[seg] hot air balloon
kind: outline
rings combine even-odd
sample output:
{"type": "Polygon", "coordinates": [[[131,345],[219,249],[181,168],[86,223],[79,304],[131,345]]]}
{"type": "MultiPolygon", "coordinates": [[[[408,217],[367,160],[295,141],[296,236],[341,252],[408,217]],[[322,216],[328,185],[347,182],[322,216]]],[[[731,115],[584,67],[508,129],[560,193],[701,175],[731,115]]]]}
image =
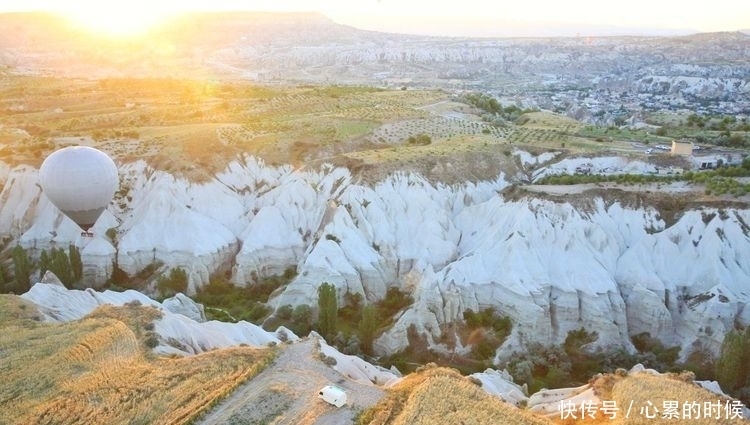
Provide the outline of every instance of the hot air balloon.
{"type": "Polygon", "coordinates": [[[55,151],[46,158],[40,167],[39,176],[42,189],[51,202],[62,212],[80,226],[83,231],[82,236],[92,236],[88,231],[94,224],[111,200],[119,183],[118,170],[112,159],[104,153],[94,148],[83,146],[72,146],[55,151]]]}

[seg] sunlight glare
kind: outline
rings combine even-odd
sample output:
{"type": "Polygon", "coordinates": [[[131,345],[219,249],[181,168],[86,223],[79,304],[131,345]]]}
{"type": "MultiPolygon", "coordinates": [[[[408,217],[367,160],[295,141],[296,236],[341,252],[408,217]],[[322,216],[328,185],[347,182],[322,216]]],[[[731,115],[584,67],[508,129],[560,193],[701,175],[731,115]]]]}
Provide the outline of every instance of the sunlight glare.
{"type": "Polygon", "coordinates": [[[58,11],[76,26],[98,35],[122,38],[137,36],[145,33],[164,20],[167,14],[167,10],[157,9],[145,2],[133,1],[116,5],[109,3],[78,5],[60,10],[58,11]]]}

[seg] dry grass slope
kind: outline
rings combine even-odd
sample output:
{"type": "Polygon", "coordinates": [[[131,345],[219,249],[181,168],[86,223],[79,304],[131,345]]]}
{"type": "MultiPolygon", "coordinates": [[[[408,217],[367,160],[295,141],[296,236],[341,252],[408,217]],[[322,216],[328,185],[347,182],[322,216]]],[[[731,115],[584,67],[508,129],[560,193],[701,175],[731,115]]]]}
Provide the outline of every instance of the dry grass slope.
{"type": "Polygon", "coordinates": [[[192,357],[180,358],[157,357],[145,348],[145,342],[149,335],[149,324],[160,314],[155,309],[138,306],[102,307],[83,320],[62,324],[40,323],[32,306],[15,296],[1,295],[0,300],[0,374],[4,381],[0,389],[0,424],[178,424],[187,423],[225,396],[238,385],[257,374],[272,358],[274,352],[243,347],[215,351],[192,357]]]}
{"type": "MultiPolygon", "coordinates": [[[[704,403],[715,403],[719,402],[723,405],[726,400],[690,382],[665,376],[653,376],[645,374],[635,374],[617,382],[612,389],[612,399],[616,400],[618,406],[628,406],[633,401],[633,411],[630,418],[622,420],[618,423],[631,425],[652,424],[661,420],[663,401],[678,401],[680,418],[665,420],[671,423],[677,423],[706,425],[727,424],[747,424],[747,422],[735,419],[730,421],[722,414],[722,418],[695,418],[689,419],[683,415],[682,406],[686,403],[699,402],[702,410],[704,403]],[[649,419],[644,416],[640,415],[640,406],[646,406],[649,401],[660,411],[656,419],[649,419]]],[[[652,414],[656,413],[651,409],[652,414]]]]}
{"type": "Polygon", "coordinates": [[[594,419],[588,418],[582,419],[580,413],[576,419],[544,418],[514,407],[486,393],[479,387],[453,369],[429,366],[406,377],[389,391],[388,395],[378,404],[362,413],[358,420],[358,425],[450,424],[549,424],[554,423],[568,425],[581,424],[648,425],[665,422],[679,424],[744,424],[748,422],[737,419],[726,419],[724,410],[716,417],[688,418],[681,408],[686,403],[698,403],[701,409],[709,403],[725,405],[725,400],[696,385],[688,374],[654,376],[646,374],[636,374],[624,377],[611,374],[606,374],[591,381],[595,391],[602,400],[613,400],[620,410],[612,420],[598,407],[594,419]],[[664,401],[679,401],[679,417],[668,419],[662,418],[664,401]],[[641,408],[647,407],[649,401],[652,407],[649,412],[641,408]],[[631,413],[625,416],[632,401],[631,413]]]}
{"type": "Polygon", "coordinates": [[[410,375],[391,389],[386,397],[377,405],[363,413],[360,417],[358,423],[364,425],[441,424],[517,424],[521,425],[532,424],[550,424],[546,420],[514,407],[489,394],[453,369],[434,367],[428,367],[410,375]]]}
{"type": "Polygon", "coordinates": [[[579,410],[576,418],[554,418],[556,423],[564,425],[591,424],[626,425],[651,425],[665,422],[671,424],[696,424],[700,425],[731,424],[747,424],[747,421],[736,419],[727,419],[726,412],[722,410],[719,417],[704,417],[705,415],[696,416],[696,410],[703,411],[704,403],[716,404],[717,402],[724,406],[727,400],[700,387],[692,381],[692,374],[670,374],[655,376],[643,373],[638,373],[626,376],[620,376],[613,374],[605,374],[591,381],[595,391],[601,399],[613,401],[618,410],[612,418],[599,409],[595,411],[593,419],[589,417],[582,418],[579,410]],[[674,417],[670,414],[665,417],[664,401],[677,401],[678,409],[674,417]],[[683,409],[683,405],[697,403],[701,406],[694,410],[691,418],[683,409]]]}

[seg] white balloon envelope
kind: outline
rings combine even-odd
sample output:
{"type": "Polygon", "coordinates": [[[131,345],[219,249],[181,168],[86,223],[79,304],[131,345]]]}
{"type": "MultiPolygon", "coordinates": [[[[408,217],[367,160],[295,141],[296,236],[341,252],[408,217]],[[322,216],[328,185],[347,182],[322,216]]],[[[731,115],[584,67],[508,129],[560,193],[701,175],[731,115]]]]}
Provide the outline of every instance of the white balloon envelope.
{"type": "Polygon", "coordinates": [[[42,189],[51,202],[67,216],[80,226],[86,232],[91,228],[110,202],[119,183],[117,167],[111,158],[104,153],[96,149],[84,146],[72,146],[55,151],[46,158],[40,167],[39,176],[42,189]]]}

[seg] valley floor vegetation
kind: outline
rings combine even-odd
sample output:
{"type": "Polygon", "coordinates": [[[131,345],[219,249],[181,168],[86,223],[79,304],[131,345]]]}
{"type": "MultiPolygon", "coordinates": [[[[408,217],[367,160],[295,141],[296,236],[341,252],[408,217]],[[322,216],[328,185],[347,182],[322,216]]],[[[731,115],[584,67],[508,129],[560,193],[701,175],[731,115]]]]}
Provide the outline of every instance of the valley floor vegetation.
{"type": "MultiPolygon", "coordinates": [[[[414,327],[408,329],[409,346],[401,352],[378,358],[371,349],[373,341],[393,324],[394,316],[413,302],[409,295],[394,288],[390,288],[384,300],[365,305],[360,295],[345,294],[345,305],[337,305],[332,285],[323,282],[319,289],[319,302],[317,306],[283,306],[261,323],[270,331],[283,324],[299,335],[305,335],[311,330],[316,330],[343,353],[359,355],[385,367],[396,366],[401,372],[410,372],[429,362],[453,368],[467,375],[491,367],[508,368],[517,384],[525,384],[530,394],[544,388],[558,388],[585,384],[593,376],[599,373],[613,373],[618,369],[640,363],[647,367],[666,372],[691,371],[700,380],[718,380],[725,391],[749,404],[750,397],[750,330],[729,333],[719,356],[715,358],[707,348],[700,346],[693,347],[693,353],[683,362],[678,361],[680,347],[668,347],[646,333],[632,336],[632,341],[637,351],[631,354],[622,349],[600,350],[587,349],[599,336],[582,329],[570,332],[561,347],[534,345],[524,352],[515,353],[510,360],[498,366],[493,363],[495,352],[512,331],[513,321],[490,308],[477,312],[468,310],[463,314],[464,321],[447,325],[443,332],[444,338],[438,342],[444,344],[447,350],[437,350],[430,348],[425,337],[419,334],[414,327]],[[463,346],[469,348],[468,353],[458,354],[454,351],[459,342],[463,346]],[[460,341],[452,340],[456,334],[460,341]]],[[[227,300],[233,300],[220,308],[235,312],[240,301],[237,297],[228,295],[249,289],[228,287],[227,300]]],[[[259,307],[250,305],[248,313],[259,307]]]]}
{"type": "MultiPolygon", "coordinates": [[[[366,303],[360,294],[345,293],[340,305],[334,286],[323,281],[319,287],[317,305],[280,306],[275,312],[267,304],[269,298],[288,284],[297,275],[292,267],[280,275],[259,278],[243,287],[230,284],[224,276],[216,276],[193,297],[203,304],[208,318],[232,322],[243,320],[263,326],[266,330],[273,331],[283,325],[301,337],[315,330],[342,353],[356,355],[385,367],[396,366],[401,372],[408,373],[428,363],[454,368],[466,375],[494,367],[507,368],[518,384],[526,385],[530,394],[544,388],[557,388],[584,384],[596,373],[612,373],[617,369],[640,363],[647,367],[666,372],[692,371],[701,380],[718,380],[724,391],[750,404],[750,329],[729,332],[719,355],[714,357],[706,347],[692,347],[692,354],[683,362],[678,361],[680,347],[666,347],[657,339],[647,334],[634,335],[631,339],[637,351],[633,354],[620,349],[594,351],[587,349],[599,336],[582,329],[570,332],[562,346],[533,345],[523,352],[515,353],[510,360],[499,365],[493,363],[496,351],[510,334],[513,327],[512,320],[490,308],[476,312],[468,310],[463,313],[463,320],[445,325],[439,342],[444,349],[431,348],[425,336],[418,333],[413,326],[408,329],[409,346],[403,351],[380,357],[375,356],[373,345],[374,340],[392,326],[397,315],[413,303],[411,296],[395,287],[390,287],[383,299],[373,303],[366,303]],[[456,352],[458,346],[465,347],[465,351],[456,352]]],[[[163,271],[157,263],[139,273],[140,279],[128,280],[127,288],[143,290],[150,282],[162,299],[186,290],[188,275],[180,268],[163,271]]],[[[53,250],[40,265],[31,260],[23,248],[15,247],[13,273],[3,272],[7,291],[20,284],[14,276],[26,276],[18,271],[44,269],[73,271],[76,255],[71,247],[71,257],[63,250],[53,250]]],[[[126,289],[112,283],[110,289],[126,289]]]]}
{"type": "Polygon", "coordinates": [[[235,321],[244,319],[262,325],[269,331],[283,325],[302,337],[314,329],[345,354],[354,354],[386,367],[396,366],[402,372],[411,372],[425,364],[432,363],[455,369],[466,375],[494,367],[507,368],[518,384],[526,384],[529,394],[544,388],[559,388],[585,384],[593,376],[599,373],[613,373],[619,368],[628,368],[637,363],[664,372],[691,371],[700,380],[718,380],[724,390],[750,404],[750,330],[729,332],[718,358],[705,347],[695,346],[691,355],[683,362],[678,361],[680,347],[667,347],[648,333],[631,336],[636,353],[628,353],[624,349],[592,350],[588,348],[599,336],[582,328],[569,333],[562,346],[532,345],[524,352],[515,353],[510,360],[498,366],[493,363],[495,352],[510,334],[513,325],[510,319],[489,308],[476,312],[469,310],[464,312],[463,321],[446,325],[439,343],[444,344],[445,350],[431,349],[424,335],[420,335],[414,327],[408,329],[409,346],[401,352],[381,357],[374,356],[372,342],[393,324],[397,314],[414,302],[409,295],[395,288],[390,288],[384,299],[366,305],[360,295],[347,293],[343,305],[338,305],[333,285],[323,282],[319,288],[319,301],[317,305],[282,306],[273,314],[264,304],[271,293],[291,280],[295,276],[291,268],[284,275],[259,280],[258,284],[240,288],[219,280],[204,288],[195,298],[206,303],[207,310],[216,317],[235,321]],[[467,353],[459,354],[454,351],[459,344],[469,349],[467,353]]]}
{"type": "Polygon", "coordinates": [[[704,184],[706,195],[717,195],[730,194],[736,197],[747,195],[750,191],[750,183],[743,183],[737,180],[738,177],[750,177],[750,158],[746,158],[741,166],[723,167],[714,170],[696,171],[689,171],[668,175],[644,174],[614,174],[610,175],[590,174],[571,174],[549,175],[539,179],[534,183],[541,185],[566,185],[610,182],[629,185],[635,184],[656,183],[667,184],[680,181],[696,184],[704,184]]]}

